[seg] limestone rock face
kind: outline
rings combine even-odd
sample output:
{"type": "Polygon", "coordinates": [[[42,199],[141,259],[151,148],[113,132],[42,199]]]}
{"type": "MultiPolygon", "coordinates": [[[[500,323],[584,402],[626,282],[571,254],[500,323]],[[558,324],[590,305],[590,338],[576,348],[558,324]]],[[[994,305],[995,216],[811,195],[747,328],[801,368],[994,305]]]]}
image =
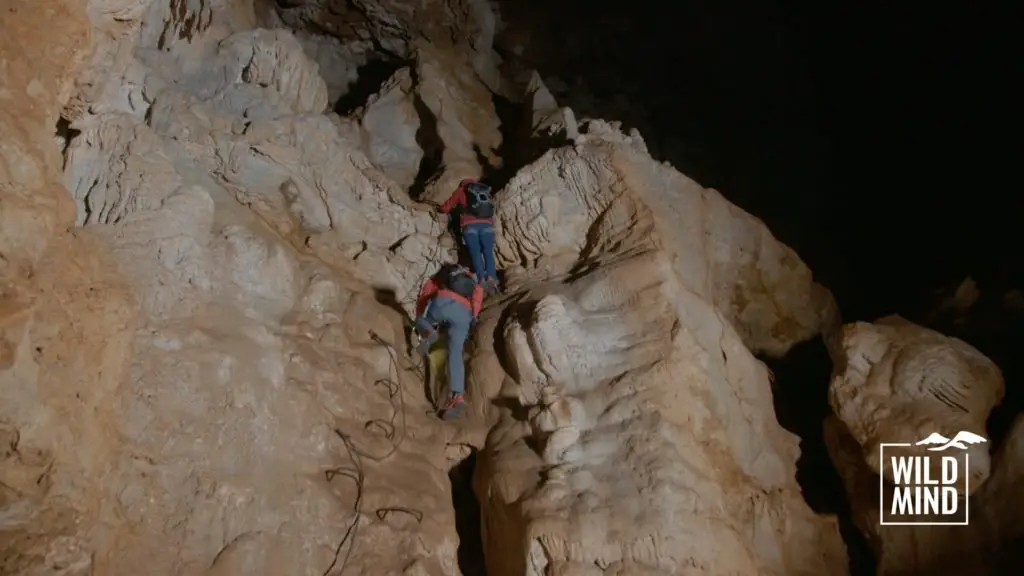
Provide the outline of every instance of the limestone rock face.
{"type": "Polygon", "coordinates": [[[366,104],[351,116],[358,121],[362,130],[362,148],[367,151],[367,157],[393,181],[408,190],[416,179],[424,153],[417,141],[417,133],[421,127],[412,77],[409,68],[402,68],[394,74],[366,104]]]}
{"type": "MultiPolygon", "coordinates": [[[[968,344],[916,325],[898,317],[886,317],[872,324],[860,323],[844,326],[842,336],[842,355],[834,360],[834,374],[830,388],[830,402],[836,415],[863,451],[865,464],[876,474],[880,473],[880,443],[915,443],[936,432],[952,439],[961,430],[984,436],[989,413],[1003,399],[1004,387],[1001,372],[994,363],[968,344]]],[[[989,444],[973,444],[958,455],[970,455],[970,490],[976,490],[982,486],[990,474],[989,444]]]]}
{"type": "Polygon", "coordinates": [[[501,232],[498,243],[499,260],[512,271],[513,282],[519,282],[606,260],[605,251],[613,250],[616,255],[635,246],[665,251],[668,264],[684,288],[712,302],[737,329],[746,345],[756,353],[779,355],[838,320],[834,302],[827,290],[813,282],[812,274],[791,249],[774,240],[764,224],[725,200],[717,191],[706,189],[667,165],[651,160],[640,134],[622,135],[613,125],[600,121],[591,121],[582,128],[588,132],[575,139],[575,145],[549,151],[546,156],[518,173],[508,186],[505,197],[518,199],[501,202],[497,218],[501,232]]]}
{"type": "Polygon", "coordinates": [[[425,40],[431,44],[443,48],[460,45],[466,48],[471,68],[492,90],[499,90],[501,81],[498,71],[500,60],[492,49],[500,20],[496,8],[488,0],[430,0],[413,4],[399,0],[289,0],[276,3],[273,18],[290,27],[326,33],[345,39],[373,39],[388,52],[399,57],[408,57],[414,54],[419,40],[425,40]]]}
{"type": "MultiPolygon", "coordinates": [[[[829,399],[836,414],[826,421],[825,437],[829,452],[845,484],[858,528],[867,535],[877,555],[879,574],[927,573],[931,574],[1004,573],[1019,565],[1022,532],[1016,517],[1023,498],[1019,481],[1024,458],[1024,420],[1018,419],[997,449],[991,440],[940,453],[957,458],[963,471],[967,454],[970,462],[957,485],[963,493],[965,476],[970,474],[970,525],[897,527],[880,526],[879,483],[882,464],[887,478],[891,477],[890,461],[880,462],[880,443],[914,443],[936,433],[952,439],[961,430],[987,437],[986,424],[991,411],[1004,397],[1003,375],[993,362],[966,343],[893,316],[873,322],[844,325],[837,346],[831,350],[834,367],[829,399]]],[[[885,455],[920,455],[925,452],[917,446],[904,449],[886,447],[885,455]]],[[[934,469],[930,476],[940,478],[941,470],[934,469]]],[[[932,458],[933,468],[938,468],[938,459],[932,458]]]]}
{"type": "Polygon", "coordinates": [[[773,239],[761,223],[669,167],[651,160],[639,136],[624,136],[608,124],[593,121],[574,145],[556,149],[519,173],[502,192],[498,213],[500,258],[513,286],[521,290],[502,318],[485,319],[476,339],[471,395],[476,399],[497,395],[496,426],[489,432],[475,486],[484,510],[488,574],[842,574],[847,568],[835,520],[816,517],[802,500],[794,478],[797,441],[774,420],[768,371],[749,349],[778,353],[817,332],[834,311],[829,297],[790,250],[773,239]],[[498,383],[492,364],[508,375],[498,383]],[[487,345],[495,334],[499,349],[487,345]]]}
{"type": "MultiPolygon", "coordinates": [[[[458,575],[456,523],[447,469],[461,442],[482,447],[474,483],[483,507],[485,552],[490,574],[844,574],[847,563],[835,520],[813,515],[794,481],[797,442],[774,418],[769,371],[753,354],[777,356],[818,333],[839,334],[836,305],[799,259],[755,218],[650,156],[641,135],[598,120],[579,120],[531,73],[520,96],[523,127],[501,127],[492,96],[507,88],[491,46],[499,21],[489,2],[305,1],[185,0],[12,0],[0,23],[0,124],[0,526],[0,574],[251,576],[366,574],[458,575]],[[497,195],[498,259],[506,274],[507,294],[489,301],[469,348],[470,420],[459,431],[434,419],[409,355],[403,323],[426,276],[452,257],[442,218],[412,198],[441,202],[459,179],[502,166],[503,131],[551,149],[523,168],[497,195]],[[351,118],[330,111],[369,60],[392,57],[408,60],[351,118]]],[[[900,434],[932,420],[977,427],[1002,392],[983,387],[963,396],[964,416],[938,403],[918,414],[907,404],[900,434]]],[[[992,376],[981,359],[929,333],[885,336],[906,352],[945,346],[955,372],[992,376]]],[[[976,498],[1016,497],[1014,460],[994,458],[976,498]]],[[[868,379],[854,390],[834,394],[854,429],[887,381],[868,379]]],[[[1009,531],[1010,521],[994,512],[985,525],[1009,531]]],[[[865,427],[853,441],[868,444],[872,433],[865,427]]],[[[1019,434],[1001,450],[1018,454],[1019,434]]]]}
{"type": "Polygon", "coordinates": [[[299,31],[295,31],[295,35],[309,58],[317,63],[321,75],[327,86],[329,102],[335,103],[343,96],[349,93],[352,86],[358,79],[358,69],[366,64],[373,51],[372,42],[367,40],[352,40],[343,42],[334,37],[299,31]]]}
{"type": "Polygon", "coordinates": [[[419,84],[419,96],[429,115],[438,142],[441,146],[442,171],[428,186],[423,195],[424,199],[442,203],[456,189],[458,182],[464,178],[478,178],[483,175],[484,167],[480,161],[481,156],[490,166],[500,167],[501,163],[495,152],[502,142],[500,126],[489,91],[469,65],[468,60],[459,58],[452,53],[442,51],[421,41],[417,46],[417,76],[419,84]]]}
{"type": "MultiPolygon", "coordinates": [[[[267,20],[307,31],[326,32],[346,41],[345,46],[372,38],[391,56],[416,61],[415,72],[424,142],[431,148],[424,151],[441,159],[442,169],[421,192],[422,198],[436,203],[443,202],[462,178],[481,178],[486,167],[501,167],[501,160],[495,155],[502,140],[498,119],[491,101],[492,93],[507,93],[510,89],[499,73],[500,58],[492,48],[500,22],[496,8],[488,0],[432,0],[414,5],[396,0],[381,0],[348,2],[340,0],[301,0],[278,3],[267,20]]],[[[409,180],[403,175],[399,183],[409,180]]]]}
{"type": "Polygon", "coordinates": [[[375,288],[407,308],[430,259],[438,260],[439,218],[412,208],[401,187],[370,161],[344,123],[326,114],[330,97],[317,65],[290,31],[256,28],[252,5],[191,1],[166,3],[94,2],[88,8],[95,43],[88,68],[90,26],[80,8],[59,1],[16,2],[3,17],[4,86],[28,90],[24,95],[7,93],[4,108],[2,287],[0,294],[0,431],[5,441],[0,502],[0,574],[214,574],[221,576],[345,573],[455,574],[457,544],[444,448],[447,431],[428,414],[417,377],[410,375],[400,317],[378,301],[375,288]],[[56,18],[60,42],[26,31],[56,18]],[[63,103],[70,125],[54,143],[53,130],[63,103]],[[63,150],[65,191],[58,176],[63,150]]]}
{"type": "Polygon", "coordinates": [[[0,447],[0,573],[87,575],[93,571],[92,549],[79,530],[80,517],[94,515],[103,497],[97,482],[114,458],[109,449],[113,390],[126,367],[128,341],[135,321],[130,294],[92,238],[66,231],[74,222],[74,204],[59,180],[59,151],[52,138],[60,107],[71,95],[74,77],[89,59],[90,27],[80,3],[49,0],[41,2],[13,1],[4,6],[0,38],[0,126],[5,134],[0,147],[0,447]],[[39,34],[39,22],[47,22],[48,34],[39,34]]]}

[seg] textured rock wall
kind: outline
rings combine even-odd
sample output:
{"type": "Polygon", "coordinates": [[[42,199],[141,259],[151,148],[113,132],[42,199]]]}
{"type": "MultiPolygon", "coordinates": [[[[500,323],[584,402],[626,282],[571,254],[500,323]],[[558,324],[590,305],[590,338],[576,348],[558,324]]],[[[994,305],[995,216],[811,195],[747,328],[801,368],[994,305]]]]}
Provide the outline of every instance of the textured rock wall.
{"type": "Polygon", "coordinates": [[[126,369],[136,316],[131,306],[131,294],[89,233],[68,231],[74,222],[74,205],[60,181],[60,158],[52,136],[62,103],[71,95],[74,76],[89,59],[90,27],[79,3],[58,0],[14,1],[4,4],[0,38],[0,126],[5,134],[0,142],[0,437],[0,573],[82,575],[90,573],[92,550],[79,528],[96,522],[104,495],[99,483],[118,457],[114,450],[113,407],[117,385],[126,369]],[[48,35],[39,34],[39,22],[47,22],[48,35]]]}
{"type": "Polygon", "coordinates": [[[290,0],[279,3],[270,20],[293,28],[323,33],[347,39],[372,39],[389,55],[407,58],[415,54],[420,41],[424,40],[436,47],[467,55],[472,70],[491,90],[502,90],[502,79],[498,70],[501,60],[492,50],[497,30],[500,26],[500,17],[495,6],[487,0],[429,0],[413,4],[399,0],[290,0]]]}
{"type": "Polygon", "coordinates": [[[831,299],[789,249],[775,241],[761,223],[669,167],[651,160],[639,135],[624,136],[603,122],[590,122],[574,145],[554,150],[518,174],[504,190],[498,219],[501,227],[500,256],[513,285],[523,290],[502,316],[483,323],[477,335],[473,371],[475,403],[496,394],[499,398],[475,483],[484,511],[489,574],[799,574],[845,573],[845,554],[834,519],[816,518],[803,502],[794,479],[797,442],[774,421],[768,371],[748,349],[779,353],[835,320],[831,299]]]}
{"type": "MultiPolygon", "coordinates": [[[[916,442],[936,432],[953,436],[961,430],[985,436],[987,416],[1005,395],[1002,375],[994,363],[968,344],[913,324],[899,317],[886,317],[872,324],[858,323],[843,327],[841,351],[834,362],[835,372],[830,389],[830,400],[837,418],[845,424],[853,438],[864,450],[864,463],[878,474],[880,444],[884,442],[916,442]]],[[[976,443],[963,453],[970,456],[970,471],[972,491],[983,485],[990,473],[989,445],[976,443]]]]}
{"type": "MultiPolygon", "coordinates": [[[[835,414],[826,421],[825,437],[830,454],[844,482],[858,528],[866,534],[877,555],[879,574],[1006,574],[1019,571],[1021,531],[1017,517],[1023,497],[1019,481],[1024,460],[1024,419],[1017,419],[1000,447],[988,441],[941,454],[958,458],[964,470],[965,455],[970,457],[966,474],[970,475],[970,524],[966,526],[881,526],[879,504],[880,442],[916,442],[936,432],[952,439],[961,430],[987,437],[986,423],[992,410],[1004,397],[1004,383],[1000,368],[970,345],[894,316],[871,323],[847,324],[832,351],[834,367],[829,397],[835,414]]],[[[921,448],[906,448],[908,455],[921,455],[921,448]]],[[[941,472],[934,469],[932,477],[938,478],[941,472]]],[[[886,447],[887,455],[897,449],[886,447]]]]}
{"type": "MultiPolygon", "coordinates": [[[[20,382],[6,404],[5,433],[15,438],[9,500],[25,519],[9,527],[10,573],[41,565],[59,548],[76,574],[316,574],[333,565],[362,573],[457,573],[444,445],[452,432],[425,415],[425,401],[404,365],[400,320],[376,300],[385,292],[407,312],[424,273],[446,256],[440,221],[412,203],[406,193],[423,154],[417,137],[427,113],[442,148],[442,163],[426,195],[438,201],[456,177],[479,174],[478,154],[497,166],[498,122],[471,55],[411,38],[415,73],[400,71],[351,119],[327,112],[340,83],[329,89],[309,37],[257,27],[262,18],[251,5],[191,1],[92,4],[87,7],[94,37],[92,63],[84,71],[54,70],[51,77],[68,85],[30,132],[47,135],[62,103],[70,126],[56,138],[44,137],[51,172],[62,150],[66,197],[56,185],[43,219],[60,211],[79,237],[57,254],[74,259],[25,285],[89,291],[95,302],[76,294],[74,309],[41,325],[65,340],[77,333],[93,347],[36,345],[10,337],[13,348],[59,355],[9,371],[40,386],[39,366],[57,364],[86,379],[82,410],[61,409],[66,388],[50,397],[20,382]],[[67,431],[42,430],[53,410],[67,431]],[[31,533],[46,535],[35,548],[24,540],[31,533]],[[49,480],[29,487],[41,469],[49,480]]],[[[548,558],[529,560],[566,565],[594,557],[600,565],[675,571],[686,565],[734,570],[840,566],[842,553],[833,522],[812,520],[792,482],[795,443],[772,420],[766,372],[743,345],[776,354],[816,332],[831,313],[828,300],[796,258],[754,220],[645,154],[642,141],[593,122],[590,143],[554,150],[513,180],[502,201],[500,254],[520,302],[507,310],[497,354],[480,353],[471,366],[478,414],[499,391],[492,383],[508,371],[520,402],[536,407],[535,423],[510,446],[556,432],[539,455],[554,478],[575,457],[595,486],[567,522],[599,528],[586,538],[543,521],[568,509],[562,483],[551,480],[522,512],[529,522],[493,524],[512,501],[487,498],[489,561],[512,568],[529,556],[503,553],[511,539],[544,540],[548,558]],[[682,524],[727,543],[706,557],[664,527],[682,524]],[[671,495],[699,478],[700,510],[671,495]],[[572,345],[606,333],[599,357],[572,345]],[[580,278],[561,288],[551,280],[578,265],[580,278]],[[611,431],[595,424],[614,403],[611,431]],[[634,465],[628,473],[610,465],[609,456],[634,465]],[[533,354],[555,358],[537,369],[533,354]]],[[[507,443],[491,441],[484,469],[510,467],[507,474],[480,474],[482,484],[512,484],[537,469],[508,459],[507,443]]],[[[493,439],[508,434],[510,410],[497,411],[493,439]]]]}
{"type": "MultiPolygon", "coordinates": [[[[777,356],[822,331],[847,373],[834,383],[833,404],[852,436],[837,439],[864,449],[874,441],[869,406],[895,393],[893,433],[908,434],[934,422],[979,427],[1002,393],[997,371],[975,352],[915,327],[854,327],[841,332],[833,298],[760,221],[648,155],[643,138],[601,121],[579,121],[531,74],[524,82],[522,126],[500,126],[491,97],[515,84],[500,78],[491,44],[501,21],[487,2],[428,2],[414,9],[394,2],[292,1],[277,7],[240,0],[98,0],[82,6],[58,0],[12,1],[2,20],[0,212],[0,539],[0,574],[101,575],[457,574],[455,524],[449,484],[450,443],[482,446],[474,488],[482,503],[487,564],[492,574],[842,574],[847,564],[835,519],[813,515],[794,481],[797,441],[775,422],[768,371],[752,353],[777,356]],[[408,195],[421,184],[423,200],[440,202],[458,179],[504,165],[498,150],[509,133],[536,136],[527,147],[555,146],[519,172],[498,195],[498,258],[506,273],[507,295],[490,300],[470,346],[471,419],[457,430],[434,420],[408,354],[402,322],[425,275],[453,256],[442,219],[408,195]],[[978,385],[955,390],[963,415],[912,390],[918,367],[939,349],[950,373],[978,385]],[[353,86],[363,63],[385,56],[406,61],[350,118],[330,111],[353,86]],[[882,366],[899,377],[863,376],[863,369],[882,366]]],[[[1018,538],[1011,518],[995,502],[1016,502],[1019,432],[978,473],[989,477],[974,496],[986,511],[979,532],[1000,530],[999,544],[1018,538]]],[[[885,567],[906,567],[925,541],[875,539],[885,567]]],[[[867,461],[834,453],[852,494],[867,461]]],[[[959,550],[989,550],[993,564],[1013,557],[974,535],[959,550]]]]}
{"type": "Polygon", "coordinates": [[[6,92],[4,194],[3,433],[11,448],[3,468],[3,573],[24,574],[63,561],[64,574],[323,574],[333,562],[351,573],[456,573],[454,521],[444,453],[446,431],[429,416],[417,379],[405,370],[404,335],[398,316],[376,301],[373,286],[407,306],[429,259],[443,258],[436,247],[442,224],[426,213],[410,209],[403,190],[367,158],[346,122],[327,114],[328,90],[318,68],[290,31],[258,29],[251,5],[187,1],[143,3],[95,2],[88,6],[94,45],[91,66],[76,76],[88,57],[90,28],[84,14],[58,2],[16,3],[4,19],[5,86],[25,88],[27,95],[6,92]],[[39,42],[38,23],[57,19],[63,43],[39,42]],[[71,127],[55,141],[52,135],[62,102],[71,127]],[[58,177],[62,149],[65,191],[58,177]],[[77,221],[75,234],[60,232],[77,221]]]}

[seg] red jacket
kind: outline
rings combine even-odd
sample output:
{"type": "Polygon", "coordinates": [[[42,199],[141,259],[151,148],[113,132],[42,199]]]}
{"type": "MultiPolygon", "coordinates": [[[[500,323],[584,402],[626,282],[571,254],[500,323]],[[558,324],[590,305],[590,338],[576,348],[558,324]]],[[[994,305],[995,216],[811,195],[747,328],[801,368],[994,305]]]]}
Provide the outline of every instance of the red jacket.
{"type": "MultiPolygon", "coordinates": [[[[465,179],[460,182],[458,187],[454,193],[440,207],[441,212],[447,214],[457,207],[467,208],[468,205],[465,188],[467,184],[474,182],[472,179],[465,179]]],[[[477,223],[493,223],[493,218],[477,218],[464,212],[460,216],[460,227],[464,227],[470,224],[477,223]]]]}
{"type": "Polygon", "coordinates": [[[484,297],[484,290],[479,284],[475,286],[471,300],[466,298],[455,292],[442,287],[436,278],[430,278],[423,286],[417,300],[416,309],[416,316],[418,317],[422,315],[429,301],[436,296],[445,296],[463,304],[470,310],[474,318],[478,317],[481,310],[484,297]]]}

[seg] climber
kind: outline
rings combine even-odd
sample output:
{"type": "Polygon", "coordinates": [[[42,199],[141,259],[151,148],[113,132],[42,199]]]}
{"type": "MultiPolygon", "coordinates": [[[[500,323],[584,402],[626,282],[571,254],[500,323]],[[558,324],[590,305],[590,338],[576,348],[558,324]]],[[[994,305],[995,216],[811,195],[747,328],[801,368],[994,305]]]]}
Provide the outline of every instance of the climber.
{"type": "Polygon", "coordinates": [[[462,179],[453,195],[440,206],[440,212],[447,214],[457,208],[461,209],[459,225],[476,277],[482,279],[483,288],[490,294],[498,291],[498,280],[496,275],[494,257],[495,235],[493,224],[494,206],[490,187],[473,179],[462,179]]]}
{"type": "Polygon", "coordinates": [[[449,420],[458,417],[464,405],[465,381],[465,367],[463,361],[463,349],[471,328],[480,312],[485,292],[477,281],[475,275],[467,269],[456,264],[444,264],[440,271],[424,284],[417,300],[415,325],[421,339],[417,352],[426,357],[432,344],[438,340],[438,329],[443,327],[447,330],[449,398],[441,413],[442,419],[449,420]]]}

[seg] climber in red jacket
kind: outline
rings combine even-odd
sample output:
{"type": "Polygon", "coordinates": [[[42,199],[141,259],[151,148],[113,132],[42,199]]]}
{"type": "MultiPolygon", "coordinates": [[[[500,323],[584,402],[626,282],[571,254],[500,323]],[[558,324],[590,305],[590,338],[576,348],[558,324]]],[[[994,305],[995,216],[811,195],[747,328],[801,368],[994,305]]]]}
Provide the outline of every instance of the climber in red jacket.
{"type": "Polygon", "coordinates": [[[484,296],[484,292],[472,272],[459,265],[447,264],[423,285],[417,300],[415,326],[422,339],[417,350],[424,356],[428,354],[430,346],[438,339],[438,328],[446,328],[448,338],[448,374],[450,397],[442,411],[442,419],[449,420],[458,417],[464,405],[465,383],[465,368],[463,360],[463,349],[471,328],[480,312],[484,296]]]}
{"type": "Polygon", "coordinates": [[[494,258],[495,236],[493,223],[494,205],[490,187],[473,179],[463,179],[451,197],[440,206],[440,212],[447,214],[456,208],[461,208],[460,227],[470,258],[472,266],[477,278],[482,279],[482,284],[488,293],[496,291],[498,287],[494,258]]]}

